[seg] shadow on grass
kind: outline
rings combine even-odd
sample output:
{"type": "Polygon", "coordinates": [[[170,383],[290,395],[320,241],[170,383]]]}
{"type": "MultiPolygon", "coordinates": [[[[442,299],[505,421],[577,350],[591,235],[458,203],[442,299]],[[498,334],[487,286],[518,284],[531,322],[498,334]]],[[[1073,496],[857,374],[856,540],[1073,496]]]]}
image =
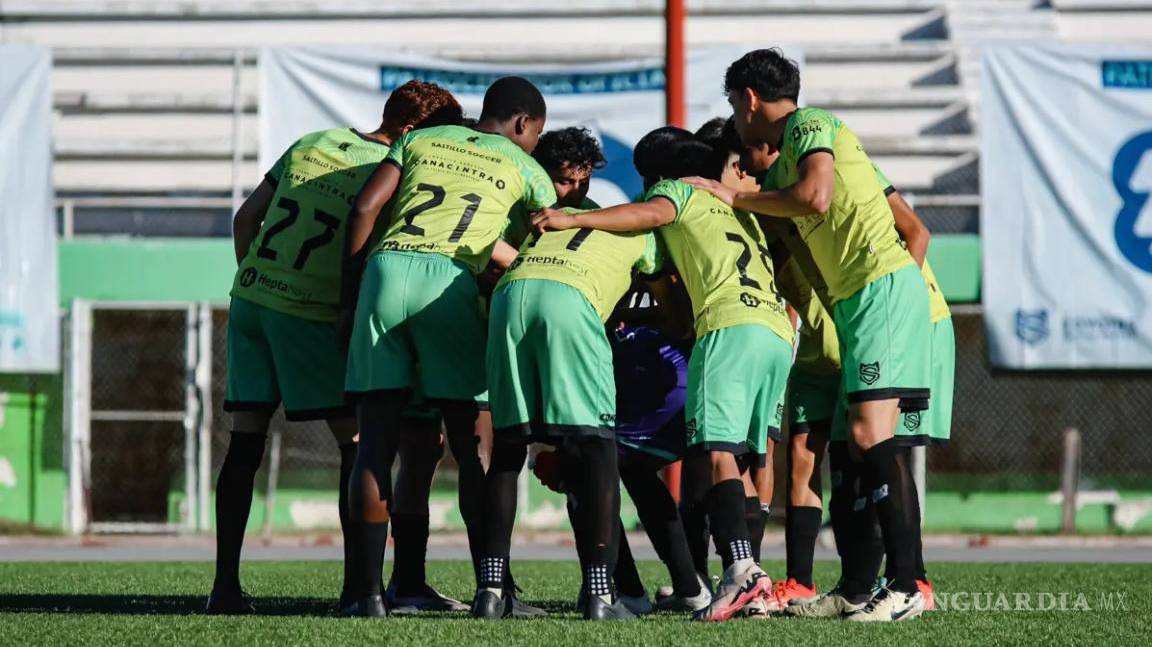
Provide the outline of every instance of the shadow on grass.
{"type": "MultiPolygon", "coordinates": [[[[43,594],[7,594],[0,597],[0,613],[56,613],[79,614],[146,615],[200,615],[204,613],[207,596],[177,595],[159,595],[43,594]]],[[[252,600],[259,615],[278,616],[322,616],[335,615],[335,600],[320,598],[260,598],[252,600]]]]}
{"type": "MultiPolygon", "coordinates": [[[[132,615],[203,615],[207,596],[177,595],[139,595],[61,594],[5,594],[0,597],[0,613],[46,613],[132,615]]],[[[336,600],[328,598],[305,598],[262,597],[251,599],[258,616],[337,617],[336,600]]],[[[549,600],[532,602],[552,614],[575,614],[575,603],[549,600]]],[[[409,618],[467,618],[467,612],[424,612],[394,616],[409,618]]]]}

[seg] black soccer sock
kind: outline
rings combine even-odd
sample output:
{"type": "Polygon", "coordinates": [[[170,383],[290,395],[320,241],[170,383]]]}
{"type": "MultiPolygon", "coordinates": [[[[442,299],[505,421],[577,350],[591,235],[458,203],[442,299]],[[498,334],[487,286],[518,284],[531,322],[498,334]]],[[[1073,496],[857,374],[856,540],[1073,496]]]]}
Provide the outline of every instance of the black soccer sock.
{"type": "Polygon", "coordinates": [[[619,521],[620,494],[616,446],[614,440],[596,437],[586,437],[575,439],[567,439],[561,447],[561,460],[567,463],[566,473],[575,475],[570,485],[574,501],[574,512],[578,519],[576,541],[582,545],[584,586],[589,595],[607,596],[611,594],[611,576],[615,572],[619,551],[620,530],[619,521]]]}
{"type": "Polygon", "coordinates": [[[745,519],[748,530],[754,561],[759,565],[761,554],[761,547],[765,531],[767,519],[767,513],[757,496],[751,497],[745,497],[745,519]]]}
{"type": "Polygon", "coordinates": [[[517,503],[517,480],[526,459],[527,448],[524,444],[497,439],[493,446],[490,468],[485,478],[484,507],[486,518],[482,529],[484,534],[477,573],[477,588],[504,589],[510,554],[511,537],[514,525],[517,503]]]}
{"type": "Polygon", "coordinates": [[[680,513],[692,561],[697,574],[707,582],[709,578],[709,547],[711,536],[706,500],[711,487],[711,465],[706,456],[691,455],[681,462],[681,490],[680,513]]]}
{"type": "Polygon", "coordinates": [[[228,450],[217,479],[215,505],[217,550],[214,589],[239,588],[239,564],[243,540],[253,498],[254,478],[262,462],[266,438],[265,434],[232,432],[228,450]]]}
{"type": "Polygon", "coordinates": [[[819,532],[823,511],[820,507],[797,506],[787,506],[785,535],[786,541],[786,576],[807,587],[813,586],[813,573],[814,551],[819,532]]]}
{"type": "Polygon", "coordinates": [[[349,508],[349,483],[356,457],[358,443],[352,442],[339,445],[340,457],[340,467],[338,505],[338,510],[343,541],[343,584],[342,591],[347,592],[353,591],[355,587],[356,574],[358,570],[356,562],[357,554],[355,543],[358,539],[358,533],[349,508]]]}
{"type": "Polygon", "coordinates": [[[361,550],[359,558],[360,564],[363,570],[359,573],[360,579],[359,589],[362,595],[368,596],[381,594],[381,581],[388,536],[389,522],[365,522],[359,522],[361,550]]]}
{"type": "Polygon", "coordinates": [[[744,487],[741,479],[729,479],[714,485],[709,491],[707,499],[708,516],[713,538],[720,553],[725,570],[736,561],[753,558],[752,548],[744,515],[744,487]]]}
{"type": "Polygon", "coordinates": [[[613,575],[613,580],[617,589],[620,594],[632,597],[640,597],[646,594],[645,588],[639,573],[625,533],[622,527],[622,523],[618,522],[618,526],[620,526],[618,556],[613,575]]]}
{"type": "Polygon", "coordinates": [[[655,466],[642,465],[634,467],[621,466],[621,478],[636,508],[641,522],[658,556],[666,566],[676,595],[686,597],[698,595],[700,591],[699,581],[677,505],[667,487],[661,479],[655,466]]]}
{"type": "Polygon", "coordinates": [[[458,466],[458,505],[465,525],[474,569],[478,569],[478,562],[484,541],[485,474],[478,452],[478,441],[472,427],[472,414],[462,411],[453,411],[450,416],[446,411],[447,440],[458,466]]]}
{"type": "Polygon", "coordinates": [[[417,595],[421,593],[426,582],[426,556],[429,534],[429,515],[402,513],[393,513],[391,517],[394,554],[392,578],[397,594],[402,596],[417,595]]]}
{"type": "Polygon", "coordinates": [[[829,510],[832,527],[841,564],[841,575],[839,583],[842,592],[854,600],[868,595],[874,582],[875,575],[861,574],[861,542],[866,540],[863,524],[864,518],[862,514],[867,504],[867,499],[860,490],[862,465],[851,460],[846,442],[831,442],[829,446],[830,479],[831,483],[829,510]]]}
{"type": "Polygon", "coordinates": [[[877,444],[864,452],[866,491],[876,506],[876,513],[882,532],[886,557],[889,563],[892,576],[888,586],[894,590],[907,593],[915,593],[917,528],[919,521],[919,508],[916,490],[907,456],[894,439],[888,439],[877,444]]]}

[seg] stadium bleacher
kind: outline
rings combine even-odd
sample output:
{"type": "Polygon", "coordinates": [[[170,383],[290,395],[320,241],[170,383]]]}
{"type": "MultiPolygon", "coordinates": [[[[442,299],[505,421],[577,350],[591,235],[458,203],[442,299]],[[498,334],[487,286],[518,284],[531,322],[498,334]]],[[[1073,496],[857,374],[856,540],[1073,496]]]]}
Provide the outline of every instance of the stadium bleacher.
{"type": "MultiPolygon", "coordinates": [[[[480,5],[453,0],[429,0],[418,4],[357,1],[293,2],[190,0],[185,1],[7,0],[0,4],[0,43],[37,43],[54,48],[56,183],[64,235],[123,233],[142,235],[227,235],[234,172],[246,189],[260,176],[255,162],[257,143],[257,52],[261,46],[305,44],[372,44],[463,59],[511,61],[583,61],[662,54],[662,2],[655,0],[596,0],[574,4],[497,0],[480,5]],[[461,28],[471,35],[467,44],[457,40],[461,28]]],[[[789,43],[805,48],[807,101],[834,110],[860,133],[873,156],[910,195],[934,231],[958,233],[977,231],[977,150],[979,47],[989,41],[1060,38],[1075,40],[1139,40],[1148,34],[1148,3],[1127,0],[847,0],[697,0],[689,3],[688,44],[733,44],[752,46],[789,43]]]]}

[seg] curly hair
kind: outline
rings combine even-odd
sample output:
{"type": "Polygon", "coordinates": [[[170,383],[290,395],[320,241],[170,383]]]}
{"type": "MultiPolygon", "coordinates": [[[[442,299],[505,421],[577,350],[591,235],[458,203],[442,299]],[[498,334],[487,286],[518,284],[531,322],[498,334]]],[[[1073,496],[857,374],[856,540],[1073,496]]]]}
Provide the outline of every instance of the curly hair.
{"type": "Polygon", "coordinates": [[[411,80],[395,89],[386,101],[383,113],[383,130],[390,132],[398,132],[408,125],[420,128],[444,125],[460,125],[463,119],[463,110],[454,96],[447,90],[433,83],[411,80]]]}
{"type": "Polygon", "coordinates": [[[727,93],[751,88],[763,101],[772,101],[786,99],[797,102],[800,90],[800,76],[797,64],[786,56],[777,48],[750,51],[729,66],[724,77],[724,91],[727,93]]]}
{"type": "Polygon", "coordinates": [[[595,170],[603,168],[606,164],[600,145],[588,129],[579,127],[571,127],[543,133],[532,155],[545,170],[551,172],[559,169],[566,164],[573,168],[589,168],[595,170]]]}

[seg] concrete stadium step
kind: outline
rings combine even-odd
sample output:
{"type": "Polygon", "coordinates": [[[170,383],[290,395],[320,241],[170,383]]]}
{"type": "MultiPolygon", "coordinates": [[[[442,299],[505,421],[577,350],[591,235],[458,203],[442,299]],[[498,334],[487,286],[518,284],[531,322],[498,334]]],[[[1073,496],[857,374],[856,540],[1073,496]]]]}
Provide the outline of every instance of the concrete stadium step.
{"type": "MultiPolygon", "coordinates": [[[[656,47],[663,43],[664,25],[660,15],[621,15],[608,20],[601,16],[578,15],[558,20],[543,14],[504,16],[381,18],[374,17],[344,18],[285,17],[257,21],[227,17],[205,20],[143,19],[102,21],[96,25],[88,19],[14,20],[0,23],[0,40],[63,47],[201,47],[251,48],[272,45],[331,45],[384,44],[397,48],[472,50],[479,53],[499,52],[524,40],[524,34],[532,33],[532,43],[547,42],[556,47],[601,43],[656,47]],[[461,45],[459,34],[469,34],[467,45],[461,45]]],[[[939,13],[916,10],[905,13],[788,13],[706,14],[694,16],[686,25],[686,41],[695,44],[737,44],[750,47],[784,41],[800,43],[825,41],[831,33],[842,43],[893,43],[925,35],[937,37],[928,27],[941,19],[939,13]]]]}

